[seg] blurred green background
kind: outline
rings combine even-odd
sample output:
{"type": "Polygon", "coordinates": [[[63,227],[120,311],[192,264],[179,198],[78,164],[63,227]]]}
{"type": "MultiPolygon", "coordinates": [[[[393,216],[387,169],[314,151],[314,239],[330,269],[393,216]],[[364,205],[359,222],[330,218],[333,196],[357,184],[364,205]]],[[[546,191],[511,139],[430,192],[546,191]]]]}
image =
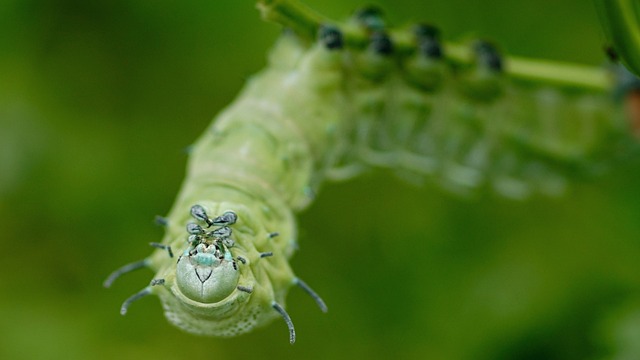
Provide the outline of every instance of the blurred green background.
{"type": "MultiPolygon", "coordinates": [[[[535,198],[527,202],[512,202],[488,195],[472,200],[460,199],[433,186],[414,188],[381,171],[350,182],[325,186],[316,203],[300,217],[300,250],[291,262],[297,273],[323,296],[331,311],[322,315],[306,295],[294,289],[287,302],[298,333],[298,343],[289,346],[285,324],[278,321],[249,335],[228,339],[194,337],[167,324],[157,298],[146,298],[134,304],[125,318],[118,313],[122,300],[147,285],[153,274],[144,270],[123,278],[107,291],[100,283],[115,268],[150,254],[149,241],[159,241],[163,232],[153,224],[153,216],[168,212],[184,174],[185,148],[200,134],[217,112],[234,98],[248,76],[263,67],[266,52],[280,31],[278,26],[261,22],[252,1],[210,0],[157,1],[3,0],[0,4],[0,239],[5,250],[0,256],[0,359],[244,359],[352,359],[640,359],[640,168],[633,158],[598,179],[577,182],[562,199],[535,198]]],[[[603,39],[592,4],[583,0],[386,1],[377,1],[386,11],[391,23],[424,20],[439,24],[447,40],[474,34],[493,39],[512,54],[601,64],[603,39]]],[[[309,5],[334,18],[343,18],[363,4],[362,0],[307,0],[309,5]]]]}

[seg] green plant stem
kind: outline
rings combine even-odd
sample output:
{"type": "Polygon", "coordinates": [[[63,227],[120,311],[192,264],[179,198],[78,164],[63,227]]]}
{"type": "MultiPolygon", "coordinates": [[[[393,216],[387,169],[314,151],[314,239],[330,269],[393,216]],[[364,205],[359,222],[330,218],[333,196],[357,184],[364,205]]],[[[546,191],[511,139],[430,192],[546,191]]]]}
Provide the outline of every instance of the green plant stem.
{"type": "Polygon", "coordinates": [[[257,3],[257,8],[259,9],[264,20],[281,24],[283,26],[291,29],[295,32],[306,38],[311,39],[315,38],[320,24],[329,22],[328,20],[319,15],[303,4],[295,1],[281,0],[262,0],[257,3]]]}
{"type": "MultiPolygon", "coordinates": [[[[569,63],[530,59],[512,56],[506,56],[504,60],[506,73],[513,78],[540,83],[546,83],[560,86],[586,89],[594,91],[611,91],[612,81],[607,72],[598,67],[569,63]]],[[[260,0],[257,5],[265,20],[275,22],[293,30],[301,36],[310,40],[314,39],[321,24],[338,24],[322,16],[295,0],[260,0]]],[[[471,64],[473,60],[471,49],[467,46],[448,42],[445,45],[447,61],[457,64],[471,64]]],[[[365,48],[369,42],[367,34],[361,29],[350,26],[341,26],[347,46],[355,48],[365,48]]],[[[415,51],[416,45],[412,35],[406,31],[392,31],[390,35],[393,41],[395,51],[402,53],[410,53],[415,51]]]]}
{"type": "Polygon", "coordinates": [[[640,77],[640,18],[640,6],[637,0],[594,0],[603,29],[607,38],[622,61],[627,67],[631,71],[640,77]]]}

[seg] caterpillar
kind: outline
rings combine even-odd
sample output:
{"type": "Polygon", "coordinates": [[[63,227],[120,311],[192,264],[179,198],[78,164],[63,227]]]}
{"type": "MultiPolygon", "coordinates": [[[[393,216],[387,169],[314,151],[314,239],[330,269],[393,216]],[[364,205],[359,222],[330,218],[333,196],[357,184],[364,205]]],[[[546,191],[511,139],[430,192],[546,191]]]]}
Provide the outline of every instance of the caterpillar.
{"type": "Polygon", "coordinates": [[[310,295],[322,312],[328,309],[321,297],[292,271],[288,262],[298,244],[295,214],[310,205],[324,181],[349,179],[373,167],[393,168],[402,177],[424,181],[427,177],[454,191],[466,193],[489,187],[505,196],[521,200],[535,193],[561,194],[571,173],[596,170],[617,154],[627,142],[628,129],[620,106],[609,98],[612,86],[604,70],[558,64],[537,68],[541,74],[533,80],[526,77],[536,62],[504,57],[493,44],[480,40],[466,46],[444,44],[436,27],[421,24],[405,29],[388,29],[379,10],[365,7],[342,24],[322,19],[293,1],[264,1],[260,3],[264,18],[282,23],[287,28],[271,52],[267,68],[251,78],[235,101],[219,114],[191,149],[186,178],[170,213],[160,220],[167,230],[161,243],[150,243],[157,249],[146,259],[123,266],[108,277],[104,284],[108,288],[122,274],[145,267],[157,273],[149,285],[123,302],[120,313],[125,314],[133,302],[149,294],[159,296],[168,321],[189,333],[224,337],[240,335],[280,317],[287,325],[290,343],[296,342],[295,328],[284,303],[289,289],[295,285],[310,295]]]}

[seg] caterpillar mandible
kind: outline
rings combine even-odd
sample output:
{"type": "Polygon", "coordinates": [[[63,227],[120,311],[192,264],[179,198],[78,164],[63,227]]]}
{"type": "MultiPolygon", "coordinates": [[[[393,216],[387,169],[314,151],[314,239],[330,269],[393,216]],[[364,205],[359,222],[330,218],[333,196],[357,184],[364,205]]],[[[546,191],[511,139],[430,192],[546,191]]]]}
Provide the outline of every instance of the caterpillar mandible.
{"type": "Polygon", "coordinates": [[[554,65],[534,81],[526,77],[533,62],[503,57],[494,45],[480,40],[468,46],[444,46],[435,27],[420,24],[408,29],[388,30],[378,9],[366,8],[341,25],[316,16],[292,1],[262,1],[263,17],[283,23],[287,28],[270,54],[268,67],[252,78],[235,101],[221,113],[192,147],[185,180],[170,213],[162,221],[167,231],[161,243],[151,243],[158,249],[147,258],[115,270],[104,283],[108,288],[120,275],[146,266],[157,273],[149,285],[125,301],[120,312],[125,315],[131,303],[148,294],[160,297],[167,319],[179,328],[195,334],[234,337],[281,317],[288,327],[291,344],[296,340],[294,325],[284,306],[288,290],[296,285],[309,294],[323,312],[328,308],[311,287],[295,275],[288,263],[297,245],[295,213],[310,205],[324,180],[350,179],[371,167],[391,167],[407,178],[432,179],[457,192],[465,193],[480,188],[492,188],[502,195],[520,199],[536,192],[556,194],[563,190],[567,172],[586,170],[613,157],[628,134],[618,106],[608,98],[610,83],[605,72],[588,68],[554,65]]]}

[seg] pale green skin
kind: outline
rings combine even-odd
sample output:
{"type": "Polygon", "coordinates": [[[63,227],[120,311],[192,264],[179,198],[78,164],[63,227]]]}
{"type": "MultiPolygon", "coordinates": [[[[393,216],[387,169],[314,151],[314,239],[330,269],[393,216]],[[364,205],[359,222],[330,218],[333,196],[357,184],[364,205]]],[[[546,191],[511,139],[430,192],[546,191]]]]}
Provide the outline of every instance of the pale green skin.
{"type": "Polygon", "coordinates": [[[287,292],[297,279],[287,263],[296,246],[296,227],[294,214],[310,204],[324,178],[343,179],[355,176],[369,165],[396,168],[402,177],[411,180],[431,175],[448,188],[462,194],[488,184],[504,196],[521,199],[536,191],[554,194],[563,190],[564,178],[556,173],[560,164],[589,163],[611,136],[622,131],[615,105],[603,94],[580,94],[568,101],[560,89],[542,89],[512,82],[508,78],[479,66],[454,71],[441,61],[424,59],[414,54],[402,58],[386,57],[364,50],[329,50],[319,44],[302,44],[294,35],[284,35],[271,53],[269,66],[251,79],[237,99],[215,119],[212,125],[193,146],[185,182],[168,217],[167,231],[162,243],[170,246],[178,256],[188,251],[186,224],[196,221],[189,213],[193,205],[203,206],[212,218],[229,211],[235,212],[239,219],[231,227],[235,246],[223,250],[228,258],[208,267],[214,274],[201,285],[188,254],[179,259],[169,257],[166,250],[157,250],[144,263],[157,272],[155,279],[164,279],[164,284],[149,287],[151,292],[159,296],[170,322],[191,333],[216,336],[234,336],[263,325],[281,315],[273,307],[276,303],[284,307],[287,292]],[[239,257],[246,259],[246,265],[237,260],[237,271],[231,262],[239,257]],[[264,252],[272,252],[274,256],[260,257],[264,252]]]}
{"type": "MultiPolygon", "coordinates": [[[[247,260],[246,264],[238,263],[237,275],[227,262],[204,286],[213,288],[205,298],[188,289],[187,276],[176,275],[176,258],[170,259],[165,250],[157,250],[149,259],[151,268],[157,272],[155,279],[165,279],[164,286],[152,286],[152,292],[160,297],[167,319],[178,327],[191,333],[216,336],[234,336],[263,325],[279,315],[271,306],[275,302],[284,306],[286,294],[296,278],[287,262],[296,247],[296,225],[293,213],[308,205],[317,186],[321,181],[322,170],[340,139],[335,135],[346,133],[335,129],[343,124],[344,104],[341,53],[330,51],[318,45],[306,50],[292,37],[284,37],[272,54],[271,67],[251,78],[241,95],[215,119],[210,127],[193,146],[184,184],[170,213],[163,244],[170,245],[176,254],[182,254],[188,247],[185,225],[196,220],[190,216],[190,208],[196,204],[206,207],[209,217],[215,217],[230,209],[238,215],[238,222],[231,226],[235,243],[229,250],[234,258],[240,256],[247,260]],[[238,285],[254,289],[251,294],[235,289],[238,285]],[[273,252],[273,256],[260,258],[261,252],[273,252]],[[271,232],[278,232],[280,236],[269,238],[271,232]]],[[[188,261],[186,256],[179,261],[188,261]]]]}

